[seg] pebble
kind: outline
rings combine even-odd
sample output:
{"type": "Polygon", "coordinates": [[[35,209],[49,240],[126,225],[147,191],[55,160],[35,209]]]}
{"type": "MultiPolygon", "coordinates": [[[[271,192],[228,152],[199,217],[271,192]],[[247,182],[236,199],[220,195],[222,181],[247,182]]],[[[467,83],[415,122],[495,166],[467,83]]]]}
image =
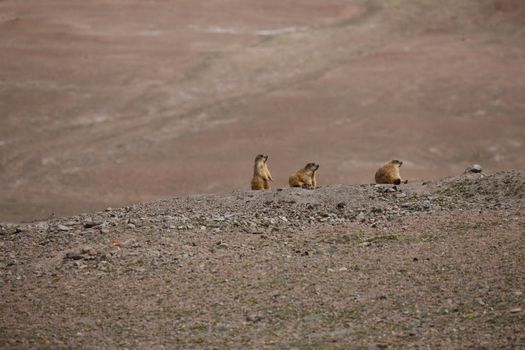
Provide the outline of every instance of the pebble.
{"type": "Polygon", "coordinates": [[[264,319],[265,318],[261,315],[257,314],[250,314],[246,316],[246,320],[253,323],[258,322],[264,319]]]}
{"type": "Polygon", "coordinates": [[[60,224],[57,226],[57,229],[60,231],[70,231],[71,229],[70,227],[60,224]]]}
{"type": "Polygon", "coordinates": [[[79,260],[83,258],[83,255],[78,251],[72,251],[74,252],[70,252],[66,253],[65,258],[68,259],[75,260],[79,260]]]}
{"type": "Polygon", "coordinates": [[[95,223],[91,221],[87,222],[84,222],[83,224],[84,228],[91,228],[98,225],[96,224],[98,223],[95,223]]]}
{"type": "Polygon", "coordinates": [[[228,248],[228,245],[225,243],[221,241],[217,242],[216,245],[220,248],[228,248]]]}
{"type": "Polygon", "coordinates": [[[465,173],[480,173],[482,172],[482,168],[481,165],[477,164],[475,164],[467,168],[464,172],[465,173]]]}

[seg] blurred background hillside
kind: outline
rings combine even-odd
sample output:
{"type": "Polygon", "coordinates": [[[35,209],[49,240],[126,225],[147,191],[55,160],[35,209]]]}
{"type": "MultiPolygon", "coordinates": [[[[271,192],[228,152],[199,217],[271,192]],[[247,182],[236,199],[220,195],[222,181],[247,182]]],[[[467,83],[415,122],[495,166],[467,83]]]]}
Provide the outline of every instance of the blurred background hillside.
{"type": "Polygon", "coordinates": [[[470,164],[479,163],[489,172],[510,169],[525,169],[525,2],[521,0],[393,0],[389,1],[315,0],[239,0],[183,1],[105,0],[79,1],[57,0],[0,1],[0,221],[32,221],[52,214],[66,215],[185,194],[219,192],[249,188],[253,159],[258,152],[268,154],[275,187],[286,186],[287,176],[309,161],[320,163],[319,185],[370,183],[377,168],[390,159],[403,159],[402,176],[409,180],[434,179],[458,174],[470,164]]]}

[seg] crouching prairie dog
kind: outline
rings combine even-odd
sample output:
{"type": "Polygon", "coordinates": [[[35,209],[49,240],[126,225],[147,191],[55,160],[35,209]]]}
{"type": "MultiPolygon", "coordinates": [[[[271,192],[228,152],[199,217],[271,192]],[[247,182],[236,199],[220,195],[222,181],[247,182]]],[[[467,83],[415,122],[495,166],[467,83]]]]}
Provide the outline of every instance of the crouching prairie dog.
{"type": "Polygon", "coordinates": [[[402,161],[398,160],[392,160],[384,165],[376,171],[375,176],[375,182],[378,184],[394,184],[398,185],[402,183],[407,183],[407,180],[403,181],[401,178],[399,169],[403,163],[402,161]]]}
{"type": "Polygon", "coordinates": [[[316,172],[319,168],[319,164],[313,163],[313,162],[305,165],[305,167],[300,169],[294,174],[289,177],[289,185],[292,187],[315,188],[317,183],[316,180],[316,172]]]}
{"type": "Polygon", "coordinates": [[[254,163],[254,167],[253,176],[251,182],[251,189],[254,190],[271,189],[270,182],[273,181],[272,177],[267,165],[268,155],[260,154],[256,156],[254,163]]]}

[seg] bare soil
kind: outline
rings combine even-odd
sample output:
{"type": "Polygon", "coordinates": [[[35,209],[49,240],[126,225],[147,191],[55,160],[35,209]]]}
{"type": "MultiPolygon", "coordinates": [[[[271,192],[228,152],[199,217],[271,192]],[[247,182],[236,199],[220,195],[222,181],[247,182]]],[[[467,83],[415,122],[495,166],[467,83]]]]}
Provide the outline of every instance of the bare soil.
{"type": "Polygon", "coordinates": [[[276,187],[285,186],[288,175],[309,161],[320,163],[319,183],[324,185],[369,183],[376,169],[386,160],[403,159],[403,176],[409,179],[436,179],[457,174],[472,163],[480,163],[488,172],[525,168],[524,142],[525,136],[525,3],[521,0],[402,0],[390,1],[310,0],[294,1],[216,0],[208,1],[112,0],[70,1],[2,0],[0,6],[0,220],[26,222],[52,215],[68,215],[193,193],[222,193],[248,188],[255,154],[268,153],[276,187]]]}
{"type": "Polygon", "coordinates": [[[221,195],[195,195],[25,224],[0,224],[0,347],[4,349],[59,348],[106,349],[120,348],[245,349],[525,349],[525,214],[524,210],[525,176],[519,171],[491,174],[468,174],[431,182],[414,182],[404,185],[347,185],[325,186],[312,190],[283,188],[264,192],[236,191],[221,195]]]}

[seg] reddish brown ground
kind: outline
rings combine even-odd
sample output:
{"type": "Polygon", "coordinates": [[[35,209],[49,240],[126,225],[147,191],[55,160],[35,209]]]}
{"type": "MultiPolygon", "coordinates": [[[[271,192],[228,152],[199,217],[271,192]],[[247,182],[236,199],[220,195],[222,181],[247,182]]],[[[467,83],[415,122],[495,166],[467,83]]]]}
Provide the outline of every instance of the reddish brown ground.
{"type": "Polygon", "coordinates": [[[393,158],[405,160],[402,173],[407,179],[434,179],[458,173],[471,163],[480,163],[486,170],[524,169],[525,109],[525,4],[522,0],[442,1],[405,0],[389,1],[258,1],[248,0],[204,1],[70,1],[66,0],[28,1],[0,0],[0,220],[18,221],[47,217],[50,213],[69,214],[181,194],[223,192],[248,187],[254,155],[268,153],[276,186],[285,186],[288,175],[308,161],[320,162],[319,183],[369,183],[377,166],[393,158]]]}
{"type": "Polygon", "coordinates": [[[389,349],[525,349],[525,202],[525,176],[511,171],[490,176],[472,175],[430,183],[414,182],[401,186],[381,185],[328,186],[312,190],[289,188],[279,191],[239,191],[225,195],[204,195],[181,198],[22,225],[0,225],[0,348],[5,349],[389,349]]]}

